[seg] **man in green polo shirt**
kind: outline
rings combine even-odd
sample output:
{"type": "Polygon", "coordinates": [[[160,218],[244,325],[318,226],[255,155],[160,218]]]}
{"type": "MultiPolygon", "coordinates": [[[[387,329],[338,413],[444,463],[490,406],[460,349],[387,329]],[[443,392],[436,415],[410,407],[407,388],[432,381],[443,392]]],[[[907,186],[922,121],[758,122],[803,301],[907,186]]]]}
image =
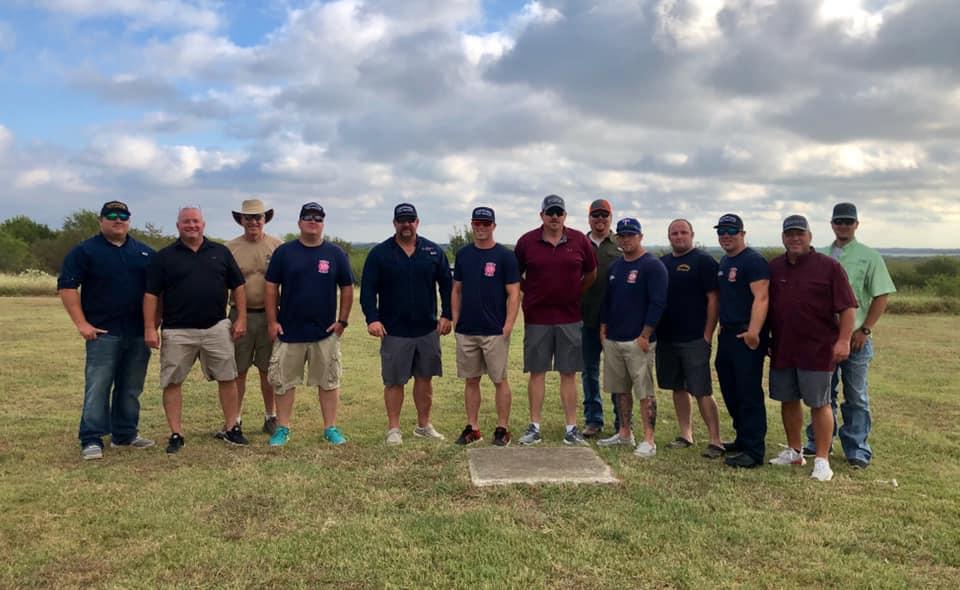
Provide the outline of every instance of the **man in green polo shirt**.
{"type": "MultiPolygon", "coordinates": [[[[839,203],[834,206],[831,224],[836,240],[829,246],[829,254],[843,265],[858,302],[849,358],[838,365],[832,380],[832,407],[836,415],[839,386],[842,381],[844,401],[840,406],[842,425],[838,431],[844,453],[850,465],[856,469],[867,468],[872,458],[872,452],[867,440],[871,427],[871,417],[868,392],[868,371],[873,352],[871,333],[886,308],[889,294],[897,291],[883,259],[877,251],[857,241],[854,235],[859,226],[857,207],[852,203],[839,203]]],[[[812,428],[808,425],[804,455],[813,454],[812,428]]]]}

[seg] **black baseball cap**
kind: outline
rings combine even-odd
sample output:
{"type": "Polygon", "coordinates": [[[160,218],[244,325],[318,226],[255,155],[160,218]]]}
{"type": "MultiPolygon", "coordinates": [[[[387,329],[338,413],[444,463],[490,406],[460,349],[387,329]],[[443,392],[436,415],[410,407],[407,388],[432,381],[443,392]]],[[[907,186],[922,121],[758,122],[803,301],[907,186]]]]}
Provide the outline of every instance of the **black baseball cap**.
{"type": "Polygon", "coordinates": [[[809,231],[809,226],[808,221],[803,215],[791,215],[784,219],[782,230],[784,232],[790,230],[801,229],[799,230],[809,231]]]}
{"type": "Polygon", "coordinates": [[[742,231],[744,227],[742,219],[738,215],[730,213],[720,217],[717,223],[714,227],[716,229],[722,227],[731,227],[742,231]]]}
{"type": "Polygon", "coordinates": [[[321,206],[315,202],[308,202],[301,207],[300,213],[300,217],[303,217],[304,214],[308,212],[313,212],[318,213],[321,217],[325,218],[325,212],[322,206],[321,206]]]}
{"type": "Polygon", "coordinates": [[[844,219],[848,219],[856,221],[858,220],[858,214],[856,206],[852,203],[847,202],[843,202],[835,205],[833,209],[832,220],[844,219]]]}
{"type": "Polygon", "coordinates": [[[394,221],[411,220],[417,220],[418,215],[414,205],[407,203],[399,203],[394,210],[394,221]]]}
{"type": "Polygon", "coordinates": [[[108,213],[112,212],[125,213],[130,215],[130,211],[128,207],[125,203],[114,200],[104,203],[100,212],[100,217],[105,217],[108,213]]]}
{"type": "Polygon", "coordinates": [[[495,222],[495,213],[492,208],[486,207],[481,206],[474,209],[472,213],[471,219],[479,221],[486,221],[495,222]]]}

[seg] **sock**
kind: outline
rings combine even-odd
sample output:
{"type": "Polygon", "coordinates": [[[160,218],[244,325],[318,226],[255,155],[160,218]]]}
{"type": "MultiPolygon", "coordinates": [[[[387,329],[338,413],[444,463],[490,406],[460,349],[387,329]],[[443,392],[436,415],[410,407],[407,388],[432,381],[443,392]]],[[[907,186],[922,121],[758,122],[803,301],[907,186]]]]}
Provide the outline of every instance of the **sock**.
{"type": "Polygon", "coordinates": [[[568,434],[572,432],[576,427],[576,424],[572,425],[568,425],[570,424],[566,425],[566,433],[568,434]]]}
{"type": "Polygon", "coordinates": [[[540,429],[540,423],[538,422],[531,422],[531,423],[536,429],[538,432],[540,429]]]}

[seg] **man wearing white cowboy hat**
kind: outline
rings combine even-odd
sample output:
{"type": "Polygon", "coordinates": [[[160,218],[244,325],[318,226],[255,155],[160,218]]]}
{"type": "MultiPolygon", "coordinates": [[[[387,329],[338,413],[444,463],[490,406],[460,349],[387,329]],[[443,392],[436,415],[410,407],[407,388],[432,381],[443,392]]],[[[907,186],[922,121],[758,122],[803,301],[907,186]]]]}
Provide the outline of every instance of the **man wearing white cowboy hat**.
{"type": "MultiPolygon", "coordinates": [[[[261,390],[265,409],[264,432],[273,435],[277,422],[273,388],[267,377],[272,344],[268,336],[266,317],[264,312],[265,272],[274,251],[283,241],[264,232],[264,225],[273,218],[274,210],[265,208],[260,199],[243,200],[240,211],[232,211],[233,219],[244,228],[243,234],[226,243],[246,279],[247,333],[235,342],[236,360],[238,372],[237,385],[241,413],[246,384],[246,374],[251,365],[255,365],[259,371],[261,390]]],[[[237,313],[235,302],[231,299],[230,319],[234,318],[237,313]]]]}

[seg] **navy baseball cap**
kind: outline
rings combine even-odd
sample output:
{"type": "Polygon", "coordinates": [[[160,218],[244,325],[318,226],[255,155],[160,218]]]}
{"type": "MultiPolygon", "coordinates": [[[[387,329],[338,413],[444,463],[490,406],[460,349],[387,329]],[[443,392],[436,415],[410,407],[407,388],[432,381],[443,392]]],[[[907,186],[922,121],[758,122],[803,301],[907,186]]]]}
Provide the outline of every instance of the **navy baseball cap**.
{"type": "Polygon", "coordinates": [[[856,206],[852,203],[845,202],[836,204],[833,209],[832,220],[847,219],[858,221],[858,214],[856,206]]]}
{"type": "Polygon", "coordinates": [[[318,214],[325,219],[325,212],[322,206],[321,206],[315,202],[309,202],[304,204],[301,208],[299,216],[302,217],[308,212],[313,212],[318,214]]]}
{"type": "Polygon", "coordinates": [[[803,215],[791,215],[784,219],[782,231],[785,232],[790,230],[801,229],[799,230],[809,231],[809,226],[808,221],[803,215]]]}
{"type": "Polygon", "coordinates": [[[481,206],[474,209],[472,213],[471,219],[479,221],[486,221],[495,222],[495,213],[492,208],[486,207],[481,206]]]}
{"type": "Polygon", "coordinates": [[[417,211],[413,205],[408,203],[401,203],[396,206],[394,210],[394,221],[410,220],[408,221],[416,220],[418,217],[417,211]]]}
{"type": "Polygon", "coordinates": [[[617,222],[616,233],[618,235],[636,235],[642,233],[640,222],[634,218],[623,218],[617,222]]]}
{"type": "Polygon", "coordinates": [[[557,195],[548,195],[543,199],[541,208],[541,212],[544,212],[552,208],[559,208],[565,212],[566,210],[565,203],[563,198],[557,195]]]}
{"type": "Polygon", "coordinates": [[[737,214],[725,214],[719,218],[717,225],[714,226],[715,229],[722,227],[731,227],[741,231],[745,228],[742,220],[737,214]]]}

